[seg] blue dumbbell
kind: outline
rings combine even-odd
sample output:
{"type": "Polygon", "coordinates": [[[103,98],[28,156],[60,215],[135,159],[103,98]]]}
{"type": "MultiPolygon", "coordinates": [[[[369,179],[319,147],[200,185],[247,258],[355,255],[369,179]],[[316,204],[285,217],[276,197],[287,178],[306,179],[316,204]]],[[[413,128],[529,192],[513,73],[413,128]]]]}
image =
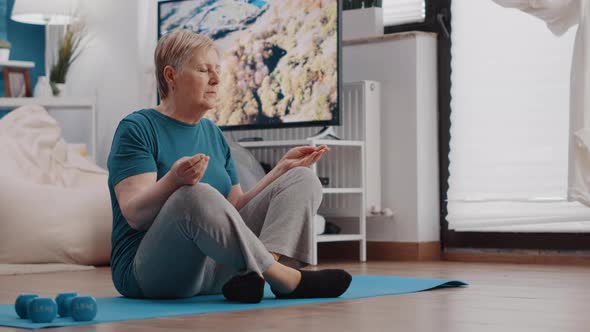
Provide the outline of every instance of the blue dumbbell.
{"type": "Polygon", "coordinates": [[[76,297],[68,297],[63,300],[63,304],[62,304],[65,309],[63,310],[67,311],[67,315],[70,316],[71,316],[71,306],[72,300],[76,297]]]}
{"type": "Polygon", "coordinates": [[[66,305],[65,300],[68,298],[72,298],[78,296],[78,293],[74,292],[64,292],[66,293],[61,293],[56,296],[55,300],[58,306],[58,315],[61,317],[66,317],[70,315],[69,309],[66,305]]]}
{"type": "Polygon", "coordinates": [[[94,319],[98,311],[96,299],[91,296],[78,296],[71,299],[69,298],[65,300],[70,303],[70,314],[75,321],[89,321],[94,319]]]}
{"type": "Polygon", "coordinates": [[[28,317],[27,309],[28,305],[33,299],[38,297],[38,295],[36,294],[20,294],[17,298],[15,302],[15,310],[18,316],[23,319],[27,319],[28,317]]]}
{"type": "Polygon", "coordinates": [[[49,298],[34,298],[28,305],[27,310],[29,318],[35,323],[48,323],[52,321],[56,318],[57,314],[57,305],[53,299],[49,298]]]}

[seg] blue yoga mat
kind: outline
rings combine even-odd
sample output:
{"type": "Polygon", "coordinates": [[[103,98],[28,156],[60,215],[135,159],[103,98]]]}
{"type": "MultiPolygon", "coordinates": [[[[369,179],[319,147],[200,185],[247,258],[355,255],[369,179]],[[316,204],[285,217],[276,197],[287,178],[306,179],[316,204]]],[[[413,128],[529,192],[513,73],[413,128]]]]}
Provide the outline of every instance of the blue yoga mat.
{"type": "Polygon", "coordinates": [[[69,318],[58,318],[50,323],[33,323],[29,320],[21,319],[16,315],[13,304],[0,304],[0,326],[4,326],[31,329],[38,329],[47,327],[70,326],[109,322],[146,319],[175,316],[192,315],[216,312],[226,312],[322,303],[378,296],[408,293],[429,290],[435,288],[465,286],[465,282],[453,280],[417,278],[390,276],[354,276],[350,288],[339,298],[281,300],[276,299],[266,284],[264,301],[257,304],[242,304],[225,301],[222,295],[197,296],[189,299],[173,300],[142,300],[119,297],[103,298],[97,298],[98,313],[94,321],[86,322],[76,322],[69,318]]]}

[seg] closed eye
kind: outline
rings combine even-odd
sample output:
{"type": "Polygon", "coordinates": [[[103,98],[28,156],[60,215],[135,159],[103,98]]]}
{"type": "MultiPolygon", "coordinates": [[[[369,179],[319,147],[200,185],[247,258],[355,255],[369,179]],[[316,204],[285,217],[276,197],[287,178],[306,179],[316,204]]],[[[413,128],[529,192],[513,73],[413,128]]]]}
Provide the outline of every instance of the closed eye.
{"type": "Polygon", "coordinates": [[[197,67],[197,69],[198,71],[203,73],[214,72],[218,75],[220,75],[221,71],[221,66],[217,65],[214,67],[210,65],[205,65],[207,66],[197,67]]]}

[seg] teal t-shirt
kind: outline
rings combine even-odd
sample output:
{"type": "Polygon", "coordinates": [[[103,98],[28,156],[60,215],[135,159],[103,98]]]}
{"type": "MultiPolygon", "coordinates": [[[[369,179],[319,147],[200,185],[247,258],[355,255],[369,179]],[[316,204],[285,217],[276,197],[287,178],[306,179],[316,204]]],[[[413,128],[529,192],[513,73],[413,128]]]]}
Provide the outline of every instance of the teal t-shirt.
{"type": "Polygon", "coordinates": [[[114,286],[123,294],[141,295],[132,267],[134,257],[145,232],[132,229],[122,214],[113,188],[125,178],[143,173],[156,172],[158,181],[167,173],[175,161],[183,157],[201,153],[210,157],[207,169],[200,182],[214,186],[225,198],[229,195],[232,186],[238,184],[238,177],[228,144],[219,128],[209,120],[204,118],[194,125],[180,122],[153,109],[144,109],[130,114],[121,121],[115,133],[107,163],[109,172],[108,182],[112,206],[113,220],[111,263],[114,286]]]}

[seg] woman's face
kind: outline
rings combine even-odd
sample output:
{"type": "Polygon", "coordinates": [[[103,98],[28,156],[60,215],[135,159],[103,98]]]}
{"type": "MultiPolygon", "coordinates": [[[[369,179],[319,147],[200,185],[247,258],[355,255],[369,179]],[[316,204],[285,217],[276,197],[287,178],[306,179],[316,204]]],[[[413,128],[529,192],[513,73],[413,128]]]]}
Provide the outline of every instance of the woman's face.
{"type": "Polygon", "coordinates": [[[209,49],[196,51],[190,60],[184,67],[177,77],[176,92],[176,100],[182,103],[188,103],[191,109],[207,111],[215,107],[217,99],[217,90],[220,72],[219,57],[216,51],[212,48],[209,49]]]}

